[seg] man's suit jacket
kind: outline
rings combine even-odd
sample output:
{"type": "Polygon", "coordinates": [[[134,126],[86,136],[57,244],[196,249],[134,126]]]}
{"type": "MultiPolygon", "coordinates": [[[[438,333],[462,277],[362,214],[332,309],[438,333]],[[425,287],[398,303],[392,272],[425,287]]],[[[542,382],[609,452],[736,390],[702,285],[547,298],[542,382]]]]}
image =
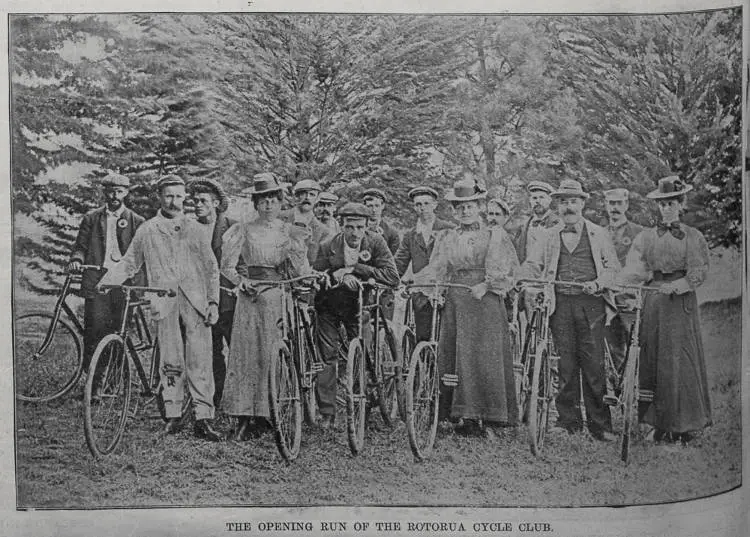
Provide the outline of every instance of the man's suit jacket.
{"type": "MultiPolygon", "coordinates": [[[[70,260],[89,265],[104,265],[105,259],[107,228],[107,208],[103,206],[87,213],[82,219],[76,240],[73,247],[70,260]]],[[[145,222],[144,218],[125,207],[117,221],[116,235],[120,253],[124,256],[139,226],[145,222]]],[[[96,293],[94,289],[101,276],[100,272],[93,270],[86,270],[83,274],[81,286],[82,295],[88,298],[94,297],[96,293]]],[[[133,280],[133,285],[145,285],[145,274],[141,271],[133,280]]]]}
{"type": "MultiPolygon", "coordinates": [[[[211,240],[211,246],[218,264],[221,260],[223,239],[224,234],[236,221],[227,217],[224,213],[218,213],[216,222],[215,223],[211,240]]],[[[222,290],[220,293],[219,310],[221,312],[234,310],[236,301],[236,297],[231,293],[222,290]]],[[[235,286],[224,276],[220,274],[220,283],[221,287],[225,287],[230,289],[235,286]]]]}
{"type": "Polygon", "coordinates": [[[431,235],[428,243],[426,243],[422,234],[416,231],[416,226],[405,233],[399,247],[394,256],[399,276],[403,276],[411,263],[413,273],[417,273],[423,269],[429,262],[435,243],[435,239],[437,232],[447,229],[451,229],[455,227],[452,223],[440,219],[436,219],[434,223],[431,235]]]}
{"type": "MultiPolygon", "coordinates": [[[[383,237],[379,234],[368,230],[362,240],[359,248],[360,256],[358,261],[353,267],[353,274],[362,280],[374,279],[378,283],[395,287],[400,282],[394,259],[383,237]]],[[[345,267],[344,248],[344,233],[342,232],[322,244],[312,268],[318,271],[324,271],[332,274],[337,270],[345,267]]],[[[319,306],[336,309],[341,306],[350,305],[356,297],[356,292],[340,287],[318,293],[317,302],[319,306]]]]}
{"type": "MultiPolygon", "coordinates": [[[[547,280],[555,280],[557,275],[560,253],[562,247],[561,234],[564,224],[561,220],[547,231],[543,241],[530,251],[526,260],[522,265],[522,270],[525,276],[547,280]]],[[[590,241],[593,260],[596,268],[597,282],[603,286],[614,283],[615,276],[621,268],[611,239],[608,230],[587,220],[583,219],[590,241]]],[[[612,293],[607,293],[605,297],[608,306],[608,320],[617,312],[612,293]]],[[[555,306],[553,297],[552,312],[555,306]]]]}
{"type": "Polygon", "coordinates": [[[369,230],[382,235],[391,253],[395,255],[400,245],[400,240],[398,232],[384,220],[382,219],[378,226],[369,230]],[[380,229],[383,233],[378,233],[380,229]]]}
{"type": "MultiPolygon", "coordinates": [[[[512,241],[514,245],[520,263],[523,264],[529,253],[527,252],[528,232],[533,217],[529,217],[526,221],[517,231],[512,237],[512,241]]],[[[542,220],[542,225],[545,229],[549,229],[561,222],[560,216],[551,211],[542,220]]]]}
{"type": "MultiPolygon", "coordinates": [[[[332,237],[331,229],[318,220],[314,215],[307,226],[310,228],[311,234],[307,241],[308,250],[307,254],[309,263],[313,264],[317,258],[321,243],[332,237]]],[[[281,220],[290,223],[294,223],[295,209],[291,209],[280,213],[281,220]]]]}
{"type": "Polygon", "coordinates": [[[645,228],[638,224],[628,220],[622,225],[616,228],[607,227],[613,242],[620,264],[624,266],[625,264],[626,258],[633,241],[638,234],[645,228]]]}

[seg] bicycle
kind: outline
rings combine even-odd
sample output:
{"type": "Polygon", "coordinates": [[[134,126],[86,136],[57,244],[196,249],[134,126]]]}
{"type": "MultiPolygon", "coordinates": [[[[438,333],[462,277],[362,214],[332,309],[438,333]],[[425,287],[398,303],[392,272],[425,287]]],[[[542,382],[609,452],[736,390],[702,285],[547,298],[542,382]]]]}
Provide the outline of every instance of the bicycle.
{"type": "Polygon", "coordinates": [[[312,321],[308,315],[309,306],[302,299],[303,295],[313,290],[314,286],[294,286],[295,283],[320,279],[322,275],[315,274],[280,280],[252,280],[242,292],[259,294],[273,288],[280,288],[281,318],[277,321],[281,332],[278,353],[274,354],[269,372],[269,404],[276,445],[282,457],[288,462],[295,460],[299,455],[301,444],[302,429],[303,401],[314,417],[315,401],[314,378],[324,368],[315,343],[312,321]],[[293,306],[289,307],[290,298],[293,306]]]}
{"type": "Polygon", "coordinates": [[[358,282],[358,300],[359,310],[357,335],[349,342],[346,363],[346,387],[347,433],[350,450],[355,455],[360,452],[364,444],[365,425],[368,412],[368,387],[372,387],[385,424],[391,426],[396,395],[401,391],[401,374],[394,334],[385,317],[380,301],[382,292],[393,288],[370,280],[366,282],[358,282]],[[374,289],[375,300],[367,306],[364,302],[364,287],[374,289]],[[365,313],[367,313],[371,324],[371,342],[368,346],[365,331],[365,313]],[[372,383],[368,383],[366,368],[369,372],[372,383]]]}
{"type": "MultiPolygon", "coordinates": [[[[64,396],[77,384],[83,373],[83,326],[66,300],[71,293],[77,294],[81,289],[73,287],[81,283],[82,276],[80,272],[68,272],[52,312],[40,311],[23,314],[16,319],[14,324],[15,358],[14,364],[16,397],[21,401],[34,402],[48,402],[64,396]],[[61,318],[64,313],[69,320],[61,318]]],[[[99,265],[81,265],[81,270],[103,270],[99,265]]]]}
{"type": "MultiPolygon", "coordinates": [[[[413,455],[417,461],[423,461],[429,457],[433,449],[437,431],[439,404],[439,395],[438,338],[440,333],[441,313],[445,300],[441,291],[446,288],[457,288],[471,291],[472,287],[464,284],[442,283],[437,282],[429,284],[412,284],[406,286],[406,290],[417,289],[431,289],[428,299],[432,307],[431,332],[430,340],[419,342],[411,353],[405,389],[406,424],[408,438],[413,455]]],[[[458,376],[454,374],[444,374],[440,379],[445,386],[454,387],[458,385],[458,376]]]]}
{"type": "Polygon", "coordinates": [[[518,415],[522,418],[524,411],[524,406],[521,400],[522,393],[521,388],[523,382],[524,368],[523,356],[524,326],[520,319],[520,310],[519,306],[520,298],[520,293],[514,293],[510,299],[511,304],[509,324],[510,350],[512,358],[514,375],[514,384],[516,392],[516,398],[518,410],[518,415]]]}
{"type": "MultiPolygon", "coordinates": [[[[155,400],[162,418],[166,419],[162,394],[163,388],[159,369],[160,361],[158,342],[151,334],[143,309],[150,301],[137,298],[135,293],[152,293],[158,296],[176,296],[174,290],[149,287],[117,285],[101,285],[101,293],[113,289],[122,289],[125,295],[124,312],[118,331],[106,336],[97,345],[90,364],[84,394],[84,426],[86,442],[92,454],[97,458],[110,453],[116,449],[122,438],[128,418],[137,416],[139,401],[131,399],[131,390],[139,379],[142,388],[141,397],[146,399],[144,406],[155,400]],[[149,358],[147,375],[141,355],[149,358]],[[132,378],[132,369],[135,369],[136,378],[132,378]]],[[[188,396],[183,402],[183,415],[191,403],[188,396]]]]}

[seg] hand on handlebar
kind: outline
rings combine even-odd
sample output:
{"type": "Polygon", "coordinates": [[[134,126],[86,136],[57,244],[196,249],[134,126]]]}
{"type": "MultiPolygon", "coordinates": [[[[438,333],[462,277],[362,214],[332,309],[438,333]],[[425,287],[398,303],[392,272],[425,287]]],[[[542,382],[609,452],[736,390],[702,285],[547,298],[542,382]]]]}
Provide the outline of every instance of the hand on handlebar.
{"type": "Polygon", "coordinates": [[[471,293],[474,298],[480,301],[488,291],[488,286],[486,282],[482,282],[478,284],[471,287],[471,293]]]}
{"type": "Polygon", "coordinates": [[[601,290],[601,288],[597,281],[593,280],[584,283],[582,287],[584,293],[592,295],[595,294],[601,290]]]}
{"type": "Polygon", "coordinates": [[[345,287],[350,290],[355,291],[359,288],[360,282],[358,278],[350,273],[344,274],[341,280],[341,284],[345,287]]]}
{"type": "Polygon", "coordinates": [[[71,272],[76,273],[81,272],[81,262],[77,260],[72,260],[68,265],[68,271],[71,272]]]}

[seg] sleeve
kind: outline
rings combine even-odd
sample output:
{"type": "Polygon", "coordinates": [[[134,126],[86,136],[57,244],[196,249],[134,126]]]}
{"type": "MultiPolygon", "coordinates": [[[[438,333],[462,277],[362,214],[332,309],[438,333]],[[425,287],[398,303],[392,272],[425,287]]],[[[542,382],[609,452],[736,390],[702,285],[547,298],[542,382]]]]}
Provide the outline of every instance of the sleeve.
{"type": "Polygon", "coordinates": [[[407,270],[411,261],[411,253],[409,235],[405,235],[400,245],[394,255],[394,258],[399,277],[402,277],[407,270]]]}
{"type": "Polygon", "coordinates": [[[142,230],[144,228],[138,228],[130,245],[123,258],[105,273],[104,277],[100,280],[99,285],[118,285],[137,274],[145,262],[144,253],[144,240],[142,230]]]}
{"type": "Polygon", "coordinates": [[[709,257],[709,248],[704,236],[698,231],[694,229],[689,229],[687,235],[687,261],[686,274],[685,278],[691,290],[695,289],[703,284],[707,276],[710,264],[709,257]]]}
{"type": "Polygon", "coordinates": [[[208,281],[207,290],[207,300],[209,304],[213,302],[218,306],[220,294],[220,275],[219,266],[211,246],[210,240],[207,236],[205,241],[201,241],[203,246],[201,250],[204,263],[206,277],[208,281]]]}
{"type": "Polygon", "coordinates": [[[435,238],[435,246],[431,255],[428,265],[421,270],[414,278],[415,284],[422,285],[428,284],[434,282],[445,282],[449,270],[450,258],[450,240],[453,230],[446,230],[435,238]]]}
{"type": "Polygon", "coordinates": [[[372,265],[370,265],[358,262],[354,265],[352,273],[356,276],[363,279],[368,279],[372,278],[379,283],[391,286],[397,286],[399,282],[399,278],[394,259],[392,254],[386,242],[381,236],[377,236],[373,243],[372,254],[372,265]]]}
{"type": "Polygon", "coordinates": [[[83,264],[89,244],[92,225],[92,219],[90,214],[85,214],[81,221],[76,239],[71,254],[70,261],[78,261],[83,264]]]}
{"type": "Polygon", "coordinates": [[[283,261],[288,267],[290,276],[294,277],[305,275],[310,273],[310,265],[308,257],[309,239],[310,239],[309,230],[307,235],[302,233],[296,234],[292,232],[293,225],[287,223],[282,228],[285,239],[281,246],[283,261]]]}
{"type": "Polygon", "coordinates": [[[620,284],[641,284],[651,280],[652,276],[652,272],[649,268],[645,258],[646,244],[646,233],[642,232],[637,235],[633,241],[626,257],[625,265],[615,278],[615,283],[620,284]]]}
{"type": "Polygon", "coordinates": [[[397,252],[400,246],[401,241],[399,235],[397,231],[391,228],[391,234],[388,240],[388,246],[389,250],[393,255],[397,252]]]}
{"type": "Polygon", "coordinates": [[[330,245],[332,238],[320,244],[317,254],[317,256],[313,264],[313,269],[321,272],[326,271],[330,269],[329,256],[330,245]]]}
{"type": "Polygon", "coordinates": [[[222,237],[222,256],[220,264],[221,274],[235,286],[239,284],[241,277],[237,270],[244,239],[244,232],[240,223],[235,223],[226,231],[222,237]]]}
{"type": "Polygon", "coordinates": [[[489,243],[487,255],[485,260],[486,282],[488,285],[489,289],[499,294],[507,292],[513,285],[513,279],[520,271],[520,267],[515,249],[508,233],[501,229],[492,232],[489,243]]]}

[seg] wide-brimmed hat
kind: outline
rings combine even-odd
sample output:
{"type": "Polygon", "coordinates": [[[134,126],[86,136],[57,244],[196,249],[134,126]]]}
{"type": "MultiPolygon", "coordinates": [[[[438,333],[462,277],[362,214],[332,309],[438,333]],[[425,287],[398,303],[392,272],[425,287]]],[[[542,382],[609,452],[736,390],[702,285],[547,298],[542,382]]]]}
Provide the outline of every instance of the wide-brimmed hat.
{"type": "Polygon", "coordinates": [[[348,202],[340,208],[337,212],[337,216],[342,217],[347,217],[372,218],[373,215],[371,209],[361,203],[352,202],[348,202]]]}
{"type": "Polygon", "coordinates": [[[185,181],[179,176],[174,174],[170,174],[163,177],[156,183],[156,188],[159,192],[168,186],[185,186],[185,181]]]}
{"type": "Polygon", "coordinates": [[[501,207],[506,214],[506,215],[510,215],[510,208],[507,202],[503,199],[499,197],[496,197],[489,200],[488,203],[494,203],[501,207]]]}
{"type": "Polygon", "coordinates": [[[229,201],[225,191],[219,183],[211,179],[206,179],[205,178],[192,180],[187,186],[187,191],[193,196],[195,189],[204,188],[212,192],[219,202],[219,206],[217,208],[217,212],[225,212],[228,207],[229,201]]]}
{"type": "Polygon", "coordinates": [[[550,194],[554,197],[579,197],[583,199],[589,198],[589,194],[583,191],[582,185],[578,181],[571,179],[565,179],[560,182],[559,188],[550,194]]]}
{"type": "Polygon", "coordinates": [[[543,181],[532,181],[527,184],[526,189],[529,193],[536,191],[541,191],[551,195],[554,190],[554,187],[547,183],[543,181]]]}
{"type": "Polygon", "coordinates": [[[380,198],[384,202],[387,200],[385,192],[383,190],[376,188],[369,188],[364,191],[362,195],[362,199],[364,200],[375,197],[380,198]]]}
{"type": "Polygon", "coordinates": [[[130,188],[131,184],[130,180],[128,177],[121,174],[114,173],[110,173],[98,181],[101,186],[119,187],[130,188]]]}
{"type": "Polygon", "coordinates": [[[318,199],[318,203],[325,203],[334,204],[340,199],[336,194],[329,192],[321,192],[318,199]]]}
{"type": "Polygon", "coordinates": [[[613,189],[607,190],[603,193],[606,201],[628,201],[629,197],[629,191],[624,188],[617,188],[613,189]]]}
{"type": "Polygon", "coordinates": [[[243,190],[242,193],[251,196],[271,192],[282,191],[288,187],[288,184],[280,181],[276,175],[270,172],[262,172],[253,176],[253,181],[252,186],[243,190]]]}
{"type": "Polygon", "coordinates": [[[310,179],[304,179],[294,184],[293,189],[293,194],[306,191],[322,191],[322,188],[318,182],[314,180],[310,179]]]}
{"type": "Polygon", "coordinates": [[[411,189],[407,194],[410,200],[413,200],[416,196],[423,195],[428,195],[432,197],[436,200],[439,198],[439,193],[434,189],[428,186],[418,186],[411,189]]]}
{"type": "Polygon", "coordinates": [[[470,178],[466,178],[455,182],[451,191],[446,194],[445,199],[451,202],[473,201],[487,198],[487,191],[482,190],[474,180],[470,178]]]}
{"type": "Polygon", "coordinates": [[[663,199],[677,197],[681,196],[692,190],[692,186],[685,183],[677,176],[669,176],[659,180],[657,189],[647,194],[647,198],[652,199],[663,199]]]}

